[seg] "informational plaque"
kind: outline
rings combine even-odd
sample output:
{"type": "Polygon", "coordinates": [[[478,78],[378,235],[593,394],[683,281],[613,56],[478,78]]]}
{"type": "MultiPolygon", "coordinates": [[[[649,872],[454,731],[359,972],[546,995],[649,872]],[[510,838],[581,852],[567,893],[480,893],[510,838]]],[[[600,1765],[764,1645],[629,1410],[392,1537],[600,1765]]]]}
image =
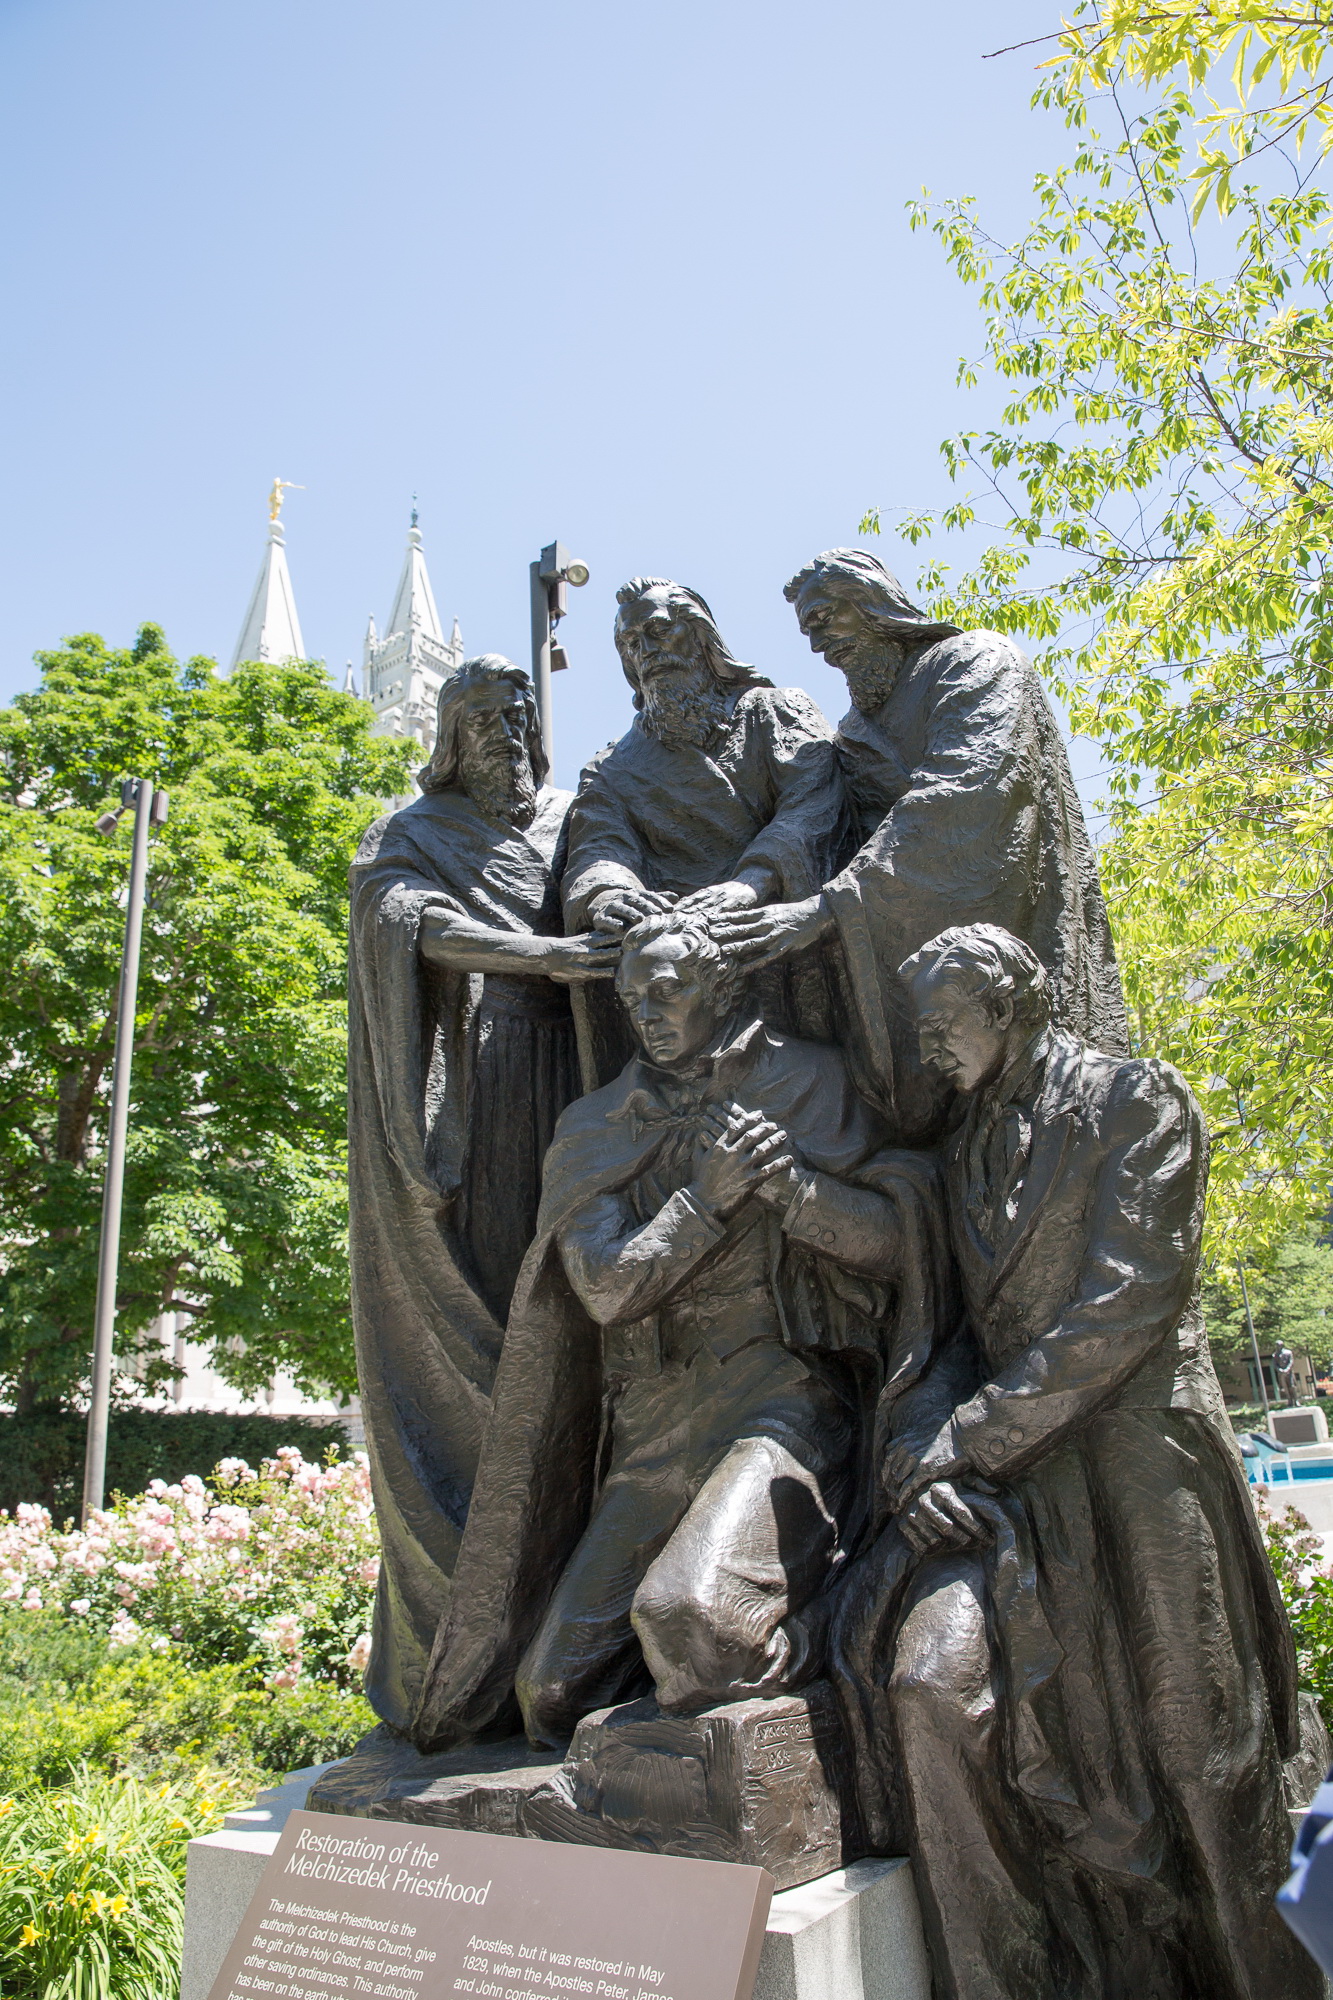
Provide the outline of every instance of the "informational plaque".
{"type": "Polygon", "coordinates": [[[762,1868],[298,1811],[291,1814],[213,1987],[209,2000],[444,2000],[460,1993],[481,2000],[750,2000],[774,1885],[762,1868]]]}

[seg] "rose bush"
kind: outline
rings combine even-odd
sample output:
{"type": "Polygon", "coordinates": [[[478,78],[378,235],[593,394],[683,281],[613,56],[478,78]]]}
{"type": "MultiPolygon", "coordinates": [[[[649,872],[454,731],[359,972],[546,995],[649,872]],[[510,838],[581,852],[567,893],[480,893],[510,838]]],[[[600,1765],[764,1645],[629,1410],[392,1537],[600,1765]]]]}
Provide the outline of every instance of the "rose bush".
{"type": "Polygon", "coordinates": [[[369,1655],[370,1614],[380,1562],[365,1454],[344,1460],[331,1452],[324,1466],[306,1461],[297,1447],[284,1447],[256,1471],[240,1459],[222,1460],[208,1483],[192,1474],[170,1485],[156,1479],[142,1496],[117,1501],[91,1516],[85,1529],[58,1530],[44,1507],[20,1506],[14,1516],[0,1515],[0,1604],[21,1612],[53,1612],[102,1631],[113,1650],[145,1643],[162,1653],[176,1649],[193,1665],[258,1661],[268,1687],[288,1691],[309,1680],[344,1689],[358,1685],[369,1655]]]}

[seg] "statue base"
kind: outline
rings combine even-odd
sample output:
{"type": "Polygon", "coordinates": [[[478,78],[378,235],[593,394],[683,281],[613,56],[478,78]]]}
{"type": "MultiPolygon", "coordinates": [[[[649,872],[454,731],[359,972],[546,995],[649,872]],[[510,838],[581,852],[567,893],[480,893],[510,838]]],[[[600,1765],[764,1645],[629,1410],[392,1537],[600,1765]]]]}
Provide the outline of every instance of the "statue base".
{"type": "Polygon", "coordinates": [[[535,1752],[520,1738],[426,1756],[382,1727],[363,1740],[350,1759],[325,1771],[309,1792],[308,1809],[478,1831],[763,1866],[785,1890],[846,1865],[865,1853],[858,1837],[848,1753],[832,1689],[820,1681],[794,1695],[720,1705],[691,1717],[664,1716],[651,1699],[594,1712],[580,1722],[566,1759],[535,1752]]]}

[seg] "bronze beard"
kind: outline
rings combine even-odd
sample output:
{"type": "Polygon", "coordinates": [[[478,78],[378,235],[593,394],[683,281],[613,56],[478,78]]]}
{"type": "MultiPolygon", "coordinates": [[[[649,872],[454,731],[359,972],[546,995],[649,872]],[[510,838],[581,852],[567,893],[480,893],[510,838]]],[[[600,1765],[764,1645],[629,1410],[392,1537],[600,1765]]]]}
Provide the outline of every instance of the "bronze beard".
{"type": "Polygon", "coordinates": [[[704,664],[682,665],[660,671],[643,684],[641,720],[645,731],[668,747],[703,747],[718,728],[725,727],[728,718],[727,695],[704,664]]]}
{"type": "Polygon", "coordinates": [[[859,657],[842,665],[852,703],[863,715],[874,716],[883,706],[893,689],[901,669],[904,649],[898,642],[886,641],[881,646],[867,647],[859,657]]]}
{"type": "Polygon", "coordinates": [[[522,829],[531,824],[536,812],[536,787],[530,763],[526,753],[512,758],[480,755],[465,747],[461,750],[459,774],[463,789],[487,817],[522,829]]]}

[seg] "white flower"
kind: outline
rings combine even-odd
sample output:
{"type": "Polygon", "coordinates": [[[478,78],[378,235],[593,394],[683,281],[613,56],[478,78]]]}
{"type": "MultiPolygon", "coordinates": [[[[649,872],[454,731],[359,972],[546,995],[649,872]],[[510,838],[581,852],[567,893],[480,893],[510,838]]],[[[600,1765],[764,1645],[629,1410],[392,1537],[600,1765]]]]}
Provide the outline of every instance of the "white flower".
{"type": "Polygon", "coordinates": [[[372,1646],[372,1639],[370,1633],[361,1633],[346,1656],[346,1665],[355,1671],[364,1671],[369,1663],[372,1646]]]}
{"type": "Polygon", "coordinates": [[[91,1608],[91,1600],[87,1598],[81,1598],[71,1601],[69,1608],[76,1615],[82,1617],[87,1615],[91,1608]]]}
{"type": "Polygon", "coordinates": [[[107,1635],[108,1646],[112,1648],[122,1648],[136,1643],[141,1636],[141,1631],[138,1625],[122,1610],[117,1612],[107,1635]]]}

